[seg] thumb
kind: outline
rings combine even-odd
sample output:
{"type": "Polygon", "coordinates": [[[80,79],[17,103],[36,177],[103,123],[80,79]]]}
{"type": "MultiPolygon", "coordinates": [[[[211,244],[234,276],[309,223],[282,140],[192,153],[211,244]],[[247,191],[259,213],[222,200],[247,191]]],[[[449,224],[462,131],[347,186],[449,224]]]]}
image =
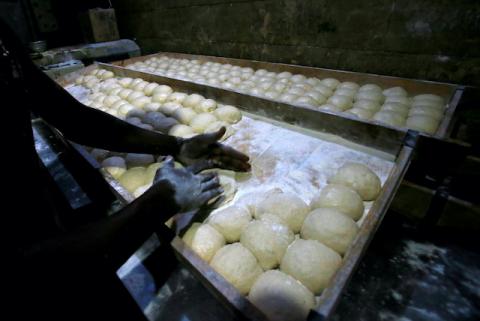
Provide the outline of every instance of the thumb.
{"type": "Polygon", "coordinates": [[[171,156],[167,156],[166,160],[164,162],[164,167],[169,167],[174,168],[174,158],[171,156]]]}
{"type": "Polygon", "coordinates": [[[207,144],[212,144],[216,142],[221,139],[224,135],[226,131],[226,127],[221,127],[217,132],[209,133],[210,134],[205,134],[203,138],[204,138],[204,142],[209,143],[207,144]]]}

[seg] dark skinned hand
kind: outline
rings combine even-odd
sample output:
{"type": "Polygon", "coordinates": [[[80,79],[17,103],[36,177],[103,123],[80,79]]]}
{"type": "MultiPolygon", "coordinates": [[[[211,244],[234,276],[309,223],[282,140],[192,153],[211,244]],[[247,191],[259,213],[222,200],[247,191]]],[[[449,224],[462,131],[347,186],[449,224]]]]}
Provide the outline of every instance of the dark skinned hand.
{"type": "Polygon", "coordinates": [[[187,139],[183,140],[181,144],[180,151],[176,157],[179,161],[185,165],[191,165],[199,161],[209,164],[205,166],[213,168],[218,168],[244,172],[250,170],[249,157],[242,153],[217,141],[225,134],[226,128],[222,127],[219,131],[212,133],[200,135],[187,139]]]}

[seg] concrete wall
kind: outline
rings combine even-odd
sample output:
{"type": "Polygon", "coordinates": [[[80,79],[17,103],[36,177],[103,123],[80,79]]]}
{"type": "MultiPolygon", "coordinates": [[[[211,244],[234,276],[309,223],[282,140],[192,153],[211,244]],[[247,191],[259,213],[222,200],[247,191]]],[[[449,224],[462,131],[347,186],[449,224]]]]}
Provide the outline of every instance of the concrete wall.
{"type": "Polygon", "coordinates": [[[459,83],[480,85],[480,1],[414,0],[372,0],[368,1],[292,0],[138,0],[134,1],[114,0],[121,36],[136,39],[145,53],[168,51],[203,54],[289,63],[338,69],[459,83]]]}

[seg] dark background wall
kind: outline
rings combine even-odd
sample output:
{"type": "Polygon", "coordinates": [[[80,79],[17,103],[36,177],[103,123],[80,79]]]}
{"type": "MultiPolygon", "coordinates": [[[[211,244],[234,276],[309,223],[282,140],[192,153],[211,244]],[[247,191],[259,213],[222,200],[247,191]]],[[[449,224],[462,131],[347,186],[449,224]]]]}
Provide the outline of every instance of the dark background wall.
{"type": "Polygon", "coordinates": [[[203,54],[289,63],[441,81],[480,85],[480,1],[426,0],[372,0],[366,1],[344,0],[229,0],[112,0],[116,12],[121,36],[136,39],[144,52],[168,51],[203,54]]]}

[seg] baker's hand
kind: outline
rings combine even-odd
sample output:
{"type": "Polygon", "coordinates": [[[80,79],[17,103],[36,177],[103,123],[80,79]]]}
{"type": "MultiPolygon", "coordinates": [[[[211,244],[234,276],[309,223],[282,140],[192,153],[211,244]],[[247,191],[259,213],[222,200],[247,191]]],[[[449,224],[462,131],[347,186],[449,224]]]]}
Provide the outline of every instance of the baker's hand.
{"type": "Polygon", "coordinates": [[[167,184],[174,190],[174,201],[180,209],[180,212],[185,212],[202,207],[209,201],[220,195],[223,191],[220,186],[218,177],[215,173],[201,174],[198,173],[208,168],[208,164],[204,163],[200,164],[194,164],[188,167],[178,169],[174,167],[174,161],[172,157],[168,157],[163,167],[157,170],[152,187],[155,189],[155,184],[167,184]]]}
{"type": "Polygon", "coordinates": [[[226,128],[222,127],[219,131],[212,133],[200,135],[182,141],[179,154],[175,156],[179,161],[185,165],[190,165],[201,160],[208,163],[210,168],[219,168],[237,171],[246,171],[250,170],[249,157],[232,148],[219,143],[218,140],[225,134],[226,128]]]}

